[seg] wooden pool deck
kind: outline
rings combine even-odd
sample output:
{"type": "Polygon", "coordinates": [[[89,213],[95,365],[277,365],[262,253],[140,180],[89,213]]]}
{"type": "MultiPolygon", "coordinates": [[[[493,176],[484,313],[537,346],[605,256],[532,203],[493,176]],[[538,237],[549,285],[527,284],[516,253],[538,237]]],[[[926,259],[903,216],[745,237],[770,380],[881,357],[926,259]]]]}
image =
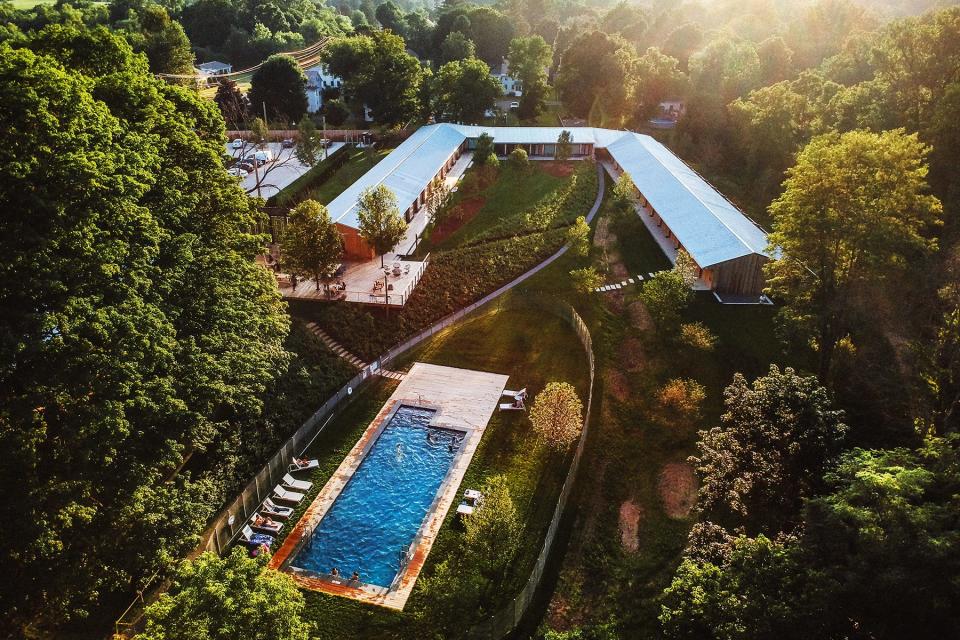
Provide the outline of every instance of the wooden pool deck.
{"type": "Polygon", "coordinates": [[[398,610],[403,609],[449,509],[459,499],[461,482],[492,414],[496,409],[508,379],[505,375],[448,367],[416,362],[411,369],[297,523],[292,531],[271,559],[268,567],[288,572],[301,587],[398,610]],[[391,589],[318,575],[291,566],[291,562],[353,475],[385,425],[399,406],[415,406],[437,410],[431,425],[460,430],[466,433],[462,447],[453,462],[416,537],[409,561],[391,589]]]}

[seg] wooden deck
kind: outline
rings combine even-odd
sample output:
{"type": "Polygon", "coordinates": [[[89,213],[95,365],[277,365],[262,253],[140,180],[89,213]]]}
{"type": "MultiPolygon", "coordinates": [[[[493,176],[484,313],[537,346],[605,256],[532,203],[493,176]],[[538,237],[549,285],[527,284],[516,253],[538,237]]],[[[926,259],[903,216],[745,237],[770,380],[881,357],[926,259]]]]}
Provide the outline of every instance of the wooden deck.
{"type": "MultiPolygon", "coordinates": [[[[384,287],[374,291],[374,281],[384,282],[384,274],[379,258],[362,262],[345,262],[345,272],[339,279],[345,283],[346,290],[338,294],[341,299],[351,302],[401,307],[405,304],[426,268],[427,262],[418,261],[398,260],[395,254],[391,253],[384,256],[384,263],[388,268],[398,261],[402,269],[400,276],[388,275],[386,284],[393,287],[384,296],[384,287]],[[409,265],[409,272],[402,272],[409,265]]],[[[296,289],[292,289],[289,277],[285,274],[277,274],[277,280],[282,296],[286,299],[311,300],[330,300],[322,285],[318,292],[315,282],[311,279],[298,281],[296,289]]]]}
{"type": "Polygon", "coordinates": [[[508,379],[506,375],[446,367],[418,362],[414,365],[297,523],[293,530],[270,560],[269,568],[287,571],[301,587],[402,611],[413,589],[415,582],[450,507],[459,500],[461,482],[479,443],[487,423],[496,409],[508,379]],[[416,406],[434,409],[438,412],[430,424],[465,431],[464,442],[434,500],[434,507],[427,515],[418,533],[418,542],[407,565],[391,590],[318,575],[298,569],[290,564],[310,533],[314,530],[359,466],[384,426],[399,406],[416,406]]]}

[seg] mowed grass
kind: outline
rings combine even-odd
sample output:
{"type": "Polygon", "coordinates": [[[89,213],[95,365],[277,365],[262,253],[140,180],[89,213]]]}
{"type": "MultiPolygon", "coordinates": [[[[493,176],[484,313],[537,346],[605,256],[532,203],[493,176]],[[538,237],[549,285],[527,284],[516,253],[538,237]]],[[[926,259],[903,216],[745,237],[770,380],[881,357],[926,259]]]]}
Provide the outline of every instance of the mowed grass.
{"type": "Polygon", "coordinates": [[[16,10],[27,10],[39,5],[54,5],[57,0],[8,0],[16,10]]]}
{"type": "MultiPolygon", "coordinates": [[[[443,332],[391,366],[405,368],[415,361],[508,374],[510,388],[526,387],[534,394],[551,380],[564,380],[575,384],[585,403],[589,376],[584,352],[574,331],[560,318],[544,311],[529,309],[509,309],[493,306],[478,316],[443,332]]],[[[494,412],[459,489],[479,488],[493,475],[505,475],[525,529],[521,548],[491,607],[505,606],[524,584],[541,547],[567,468],[568,454],[554,454],[536,440],[525,414],[494,412]]],[[[307,592],[308,617],[318,625],[314,638],[335,640],[345,636],[372,639],[433,637],[420,618],[432,606],[417,584],[404,612],[398,613],[346,599],[307,592]]],[[[382,381],[364,390],[345,413],[330,424],[311,449],[311,454],[321,458],[321,467],[312,474],[314,494],[331,474],[393,390],[382,381]]],[[[446,558],[461,552],[463,531],[451,509],[422,571],[421,580],[446,558]]],[[[464,633],[477,618],[476,602],[465,602],[456,619],[464,633]]]]}
{"type": "MultiPolygon", "coordinates": [[[[568,179],[547,174],[536,162],[531,162],[531,169],[527,172],[516,171],[504,161],[499,175],[492,185],[481,191],[475,196],[485,200],[484,205],[476,215],[453,233],[436,245],[430,243],[429,238],[422,242],[418,253],[439,250],[448,250],[469,242],[496,226],[507,220],[520,217],[526,211],[561,188],[568,179]]],[[[467,198],[461,189],[455,194],[451,206],[455,206],[467,198]]],[[[469,179],[466,175],[460,185],[469,179]]]]}
{"type": "Polygon", "coordinates": [[[338,196],[387,155],[393,149],[355,149],[347,163],[333,174],[328,180],[318,187],[311,190],[307,196],[324,204],[328,204],[338,196]]]}

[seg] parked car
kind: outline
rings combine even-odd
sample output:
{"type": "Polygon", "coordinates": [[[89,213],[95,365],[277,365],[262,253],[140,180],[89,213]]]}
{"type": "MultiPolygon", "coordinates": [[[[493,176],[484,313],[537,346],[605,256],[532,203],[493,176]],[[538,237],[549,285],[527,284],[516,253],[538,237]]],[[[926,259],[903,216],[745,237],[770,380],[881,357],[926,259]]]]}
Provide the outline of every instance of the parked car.
{"type": "Polygon", "coordinates": [[[254,171],[255,167],[252,163],[244,161],[240,163],[235,167],[248,173],[254,171]]]}
{"type": "Polygon", "coordinates": [[[274,160],[273,152],[268,149],[261,149],[263,150],[258,150],[254,153],[250,154],[247,158],[255,157],[260,164],[264,164],[274,160]]]}
{"type": "Polygon", "coordinates": [[[324,138],[319,141],[320,143],[321,148],[328,148],[332,143],[332,141],[324,138]]]}
{"type": "Polygon", "coordinates": [[[263,157],[258,154],[251,154],[244,158],[244,162],[249,163],[258,167],[266,164],[267,160],[263,157]]]}
{"type": "Polygon", "coordinates": [[[294,147],[294,143],[293,139],[288,138],[283,140],[282,141],[281,146],[286,149],[287,148],[292,148],[294,147]]]}
{"type": "Polygon", "coordinates": [[[510,108],[511,110],[515,109],[519,109],[519,102],[515,101],[514,101],[510,103],[510,108]]]}
{"type": "Polygon", "coordinates": [[[241,138],[237,138],[232,141],[232,145],[231,145],[233,149],[240,149],[244,146],[244,142],[241,138]]]}
{"type": "Polygon", "coordinates": [[[240,179],[244,178],[248,175],[248,171],[238,166],[239,167],[234,167],[228,170],[229,174],[240,179]]]}

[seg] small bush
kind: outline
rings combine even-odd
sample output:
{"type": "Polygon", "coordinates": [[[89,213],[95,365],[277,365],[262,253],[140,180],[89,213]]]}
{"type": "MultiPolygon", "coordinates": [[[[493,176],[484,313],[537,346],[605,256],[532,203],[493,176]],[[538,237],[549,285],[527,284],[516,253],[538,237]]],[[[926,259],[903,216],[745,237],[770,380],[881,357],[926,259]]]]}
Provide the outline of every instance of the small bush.
{"type": "Polygon", "coordinates": [[[701,406],[706,397],[705,387],[693,379],[678,379],[670,379],[658,392],[658,401],[663,408],[679,417],[689,420],[694,419],[699,416],[701,406]]]}
{"type": "Polygon", "coordinates": [[[712,351],[716,344],[717,338],[705,324],[698,322],[682,324],[680,330],[680,341],[684,344],[695,349],[706,351],[712,351]]]}
{"type": "Polygon", "coordinates": [[[593,266],[573,270],[569,273],[575,289],[580,293],[588,294],[603,284],[603,278],[593,266]]]}

